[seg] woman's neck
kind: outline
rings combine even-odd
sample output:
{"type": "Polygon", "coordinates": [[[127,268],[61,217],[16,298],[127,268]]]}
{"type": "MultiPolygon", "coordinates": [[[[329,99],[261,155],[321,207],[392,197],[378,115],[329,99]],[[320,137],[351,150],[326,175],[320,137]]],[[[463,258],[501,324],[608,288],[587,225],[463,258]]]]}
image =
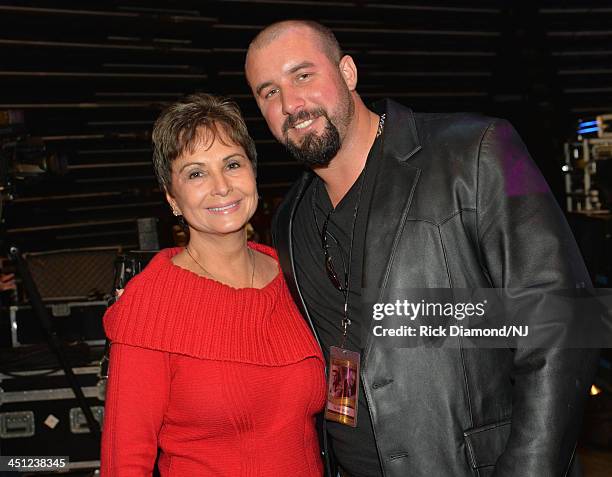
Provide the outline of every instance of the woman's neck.
{"type": "Polygon", "coordinates": [[[184,259],[192,262],[190,268],[200,274],[204,273],[216,280],[235,287],[247,287],[251,286],[254,262],[253,256],[247,246],[246,232],[237,233],[232,235],[214,236],[191,231],[190,240],[186,248],[187,255],[184,259]]]}

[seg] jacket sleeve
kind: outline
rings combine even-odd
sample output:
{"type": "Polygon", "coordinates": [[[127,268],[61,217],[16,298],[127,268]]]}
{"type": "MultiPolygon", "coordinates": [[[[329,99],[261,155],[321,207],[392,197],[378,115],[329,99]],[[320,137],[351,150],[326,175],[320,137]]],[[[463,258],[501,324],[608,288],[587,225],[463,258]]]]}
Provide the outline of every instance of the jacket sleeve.
{"type": "Polygon", "coordinates": [[[134,477],[151,476],[157,455],[159,431],[162,425],[170,388],[169,353],[147,349],[116,343],[112,344],[107,387],[101,453],[101,476],[106,477],[134,477]]]}
{"type": "MultiPolygon", "coordinates": [[[[479,151],[477,206],[480,255],[494,287],[516,295],[532,310],[542,305],[543,295],[554,290],[583,288],[591,286],[588,274],[568,225],[546,183],[515,130],[506,121],[494,120],[484,134],[479,151]]],[[[560,348],[528,348],[519,346],[514,352],[513,381],[513,404],[511,433],[504,452],[497,461],[494,476],[564,476],[571,466],[586,397],[593,376],[598,353],[594,350],[560,348]]]]}

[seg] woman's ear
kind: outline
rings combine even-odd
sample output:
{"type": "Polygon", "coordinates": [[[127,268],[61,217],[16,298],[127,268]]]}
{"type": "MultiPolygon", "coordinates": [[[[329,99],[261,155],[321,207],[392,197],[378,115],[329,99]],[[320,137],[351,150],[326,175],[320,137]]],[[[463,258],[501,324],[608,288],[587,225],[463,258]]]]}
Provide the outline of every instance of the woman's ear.
{"type": "Polygon", "coordinates": [[[166,189],[165,196],[167,201],[171,208],[174,216],[180,216],[183,214],[182,213],[175,200],[170,193],[166,187],[166,189]]]}

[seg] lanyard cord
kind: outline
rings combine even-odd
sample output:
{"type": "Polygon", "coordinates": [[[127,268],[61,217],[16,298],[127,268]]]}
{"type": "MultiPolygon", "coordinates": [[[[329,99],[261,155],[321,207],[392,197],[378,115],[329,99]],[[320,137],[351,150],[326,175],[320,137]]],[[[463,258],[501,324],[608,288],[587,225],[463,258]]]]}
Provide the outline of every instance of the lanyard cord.
{"type": "MultiPolygon", "coordinates": [[[[356,223],[366,176],[369,164],[372,161],[367,160],[359,178],[359,187],[357,195],[357,200],[354,208],[351,229],[348,259],[348,265],[346,273],[347,278],[344,293],[343,317],[341,322],[342,330],[342,335],[340,344],[340,348],[344,348],[345,343],[348,335],[348,329],[352,322],[348,316],[348,303],[351,284],[351,278],[352,258],[354,246],[355,233],[356,223]]],[[[385,118],[385,113],[380,118],[376,138],[380,137],[383,130],[385,118]]],[[[312,212],[319,235],[321,234],[316,216],[313,199],[312,212]]],[[[322,180],[319,178],[315,187],[314,198],[318,197],[319,191],[319,184],[322,180]]],[[[383,135],[380,150],[380,155],[382,155],[384,150],[384,137],[383,135]]],[[[328,215],[329,219],[337,209],[333,208],[328,215]]],[[[338,246],[338,241],[330,234],[338,246]]]]}

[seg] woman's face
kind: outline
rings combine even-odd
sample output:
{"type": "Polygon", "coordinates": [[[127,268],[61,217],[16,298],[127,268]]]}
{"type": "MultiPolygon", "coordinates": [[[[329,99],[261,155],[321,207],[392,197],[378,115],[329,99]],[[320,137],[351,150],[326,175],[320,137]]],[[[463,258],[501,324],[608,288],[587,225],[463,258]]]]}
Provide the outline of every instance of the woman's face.
{"type": "Polygon", "coordinates": [[[187,151],[172,162],[172,171],[171,190],[165,194],[171,206],[184,217],[192,232],[223,235],[242,231],[257,209],[258,195],[253,167],[242,147],[232,143],[227,136],[220,126],[213,144],[201,142],[197,145],[193,153],[187,151]]]}

